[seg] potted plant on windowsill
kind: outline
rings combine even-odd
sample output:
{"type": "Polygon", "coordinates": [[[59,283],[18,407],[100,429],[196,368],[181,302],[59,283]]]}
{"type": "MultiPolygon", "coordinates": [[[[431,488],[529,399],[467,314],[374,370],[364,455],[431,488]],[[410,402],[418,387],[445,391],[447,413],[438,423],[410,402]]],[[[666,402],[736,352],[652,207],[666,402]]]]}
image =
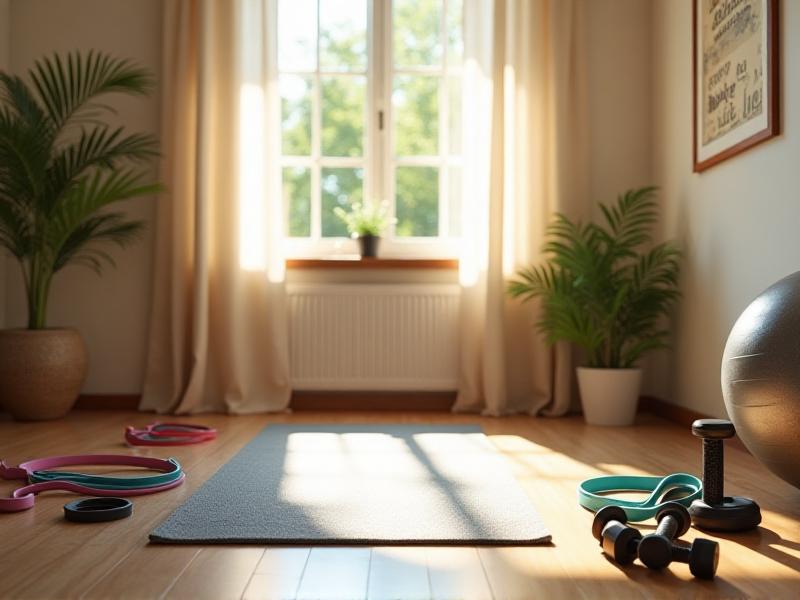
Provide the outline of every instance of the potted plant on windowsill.
{"type": "Polygon", "coordinates": [[[653,186],[625,192],[613,206],[600,204],[603,216],[602,224],[574,222],[558,213],[548,229],[548,239],[543,247],[544,263],[517,272],[517,277],[508,284],[510,296],[527,299],[538,298],[542,303],[542,314],[536,325],[550,344],[564,339],[585,350],[587,365],[576,369],[585,419],[588,423],[602,425],[629,425],[634,421],[641,382],[641,369],[636,365],[645,352],[668,346],[669,332],[664,326],[664,320],[680,296],[678,285],[680,252],[671,241],[652,245],[652,229],[658,218],[658,207],[653,186]]]}
{"type": "Polygon", "coordinates": [[[377,205],[354,203],[350,211],[346,211],[341,207],[334,208],[334,213],[345,223],[352,238],[357,239],[360,247],[360,254],[362,258],[376,258],[381,235],[395,220],[389,216],[387,203],[377,205]]]}
{"type": "Polygon", "coordinates": [[[123,246],[135,239],[144,226],[113,207],[120,201],[156,193],[161,187],[148,182],[148,173],[134,164],[157,155],[157,142],[152,135],[125,133],[122,127],[111,127],[99,119],[112,109],[98,100],[109,93],[145,95],[154,85],[150,73],[129,61],[116,59],[101,53],[91,52],[85,55],[70,53],[65,60],[57,55],[38,61],[28,74],[29,83],[16,76],[0,71],[0,243],[21,266],[27,299],[28,329],[0,330],[0,402],[15,418],[29,420],[57,418],[66,414],[75,402],[86,376],[88,359],[82,336],[73,328],[47,328],[46,317],[52,277],[68,265],[84,265],[100,273],[104,263],[114,263],[102,244],[109,242],[123,246]]]}

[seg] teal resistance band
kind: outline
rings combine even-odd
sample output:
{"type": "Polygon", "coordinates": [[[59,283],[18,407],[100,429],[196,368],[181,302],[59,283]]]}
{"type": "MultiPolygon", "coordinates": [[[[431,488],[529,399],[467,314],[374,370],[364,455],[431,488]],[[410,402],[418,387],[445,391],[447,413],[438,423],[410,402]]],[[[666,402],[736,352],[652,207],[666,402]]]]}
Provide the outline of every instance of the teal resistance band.
{"type": "Polygon", "coordinates": [[[156,475],[128,477],[111,477],[62,471],[37,470],[29,474],[30,483],[42,483],[52,481],[67,481],[93,488],[124,491],[125,490],[161,486],[175,481],[182,477],[182,469],[176,459],[171,458],[166,461],[174,466],[173,470],[156,475]]]}
{"type": "Polygon", "coordinates": [[[578,485],[578,501],[581,506],[595,512],[608,505],[615,505],[623,508],[630,522],[640,522],[653,518],[666,501],[675,501],[688,507],[693,500],[702,497],[702,481],[691,474],[677,473],[665,477],[651,476],[603,476],[587,479],[578,485]],[[624,491],[649,492],[649,496],[643,501],[627,500],[605,494],[624,491]]]}

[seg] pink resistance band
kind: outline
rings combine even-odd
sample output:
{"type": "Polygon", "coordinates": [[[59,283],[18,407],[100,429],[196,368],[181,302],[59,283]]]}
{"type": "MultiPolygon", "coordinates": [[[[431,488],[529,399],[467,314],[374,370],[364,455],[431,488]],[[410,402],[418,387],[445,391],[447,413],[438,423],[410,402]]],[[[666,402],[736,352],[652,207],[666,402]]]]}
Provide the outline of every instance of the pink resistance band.
{"type": "MultiPolygon", "coordinates": [[[[144,495],[164,491],[181,485],[186,477],[177,461],[125,455],[76,455],[74,456],[59,456],[32,460],[22,463],[17,467],[9,467],[0,459],[0,478],[8,480],[21,480],[28,481],[45,476],[58,477],[58,472],[47,473],[46,470],[60,467],[82,465],[107,465],[140,467],[162,472],[164,476],[163,483],[144,486],[137,485],[136,479],[151,480],[155,478],[120,477],[114,479],[119,485],[104,487],[94,487],[72,481],[55,479],[30,484],[15,490],[9,498],[0,498],[0,512],[15,512],[30,509],[34,504],[35,494],[49,490],[61,490],[89,496],[103,496],[107,497],[144,495]]],[[[76,474],[63,474],[90,480],[95,476],[76,474]]],[[[98,475],[96,479],[106,479],[98,475]]]]}
{"type": "Polygon", "coordinates": [[[142,429],[138,429],[130,426],[126,428],[125,437],[128,444],[134,446],[173,446],[194,444],[214,440],[217,436],[217,430],[208,426],[179,423],[163,423],[157,422],[149,425],[142,429]]]}

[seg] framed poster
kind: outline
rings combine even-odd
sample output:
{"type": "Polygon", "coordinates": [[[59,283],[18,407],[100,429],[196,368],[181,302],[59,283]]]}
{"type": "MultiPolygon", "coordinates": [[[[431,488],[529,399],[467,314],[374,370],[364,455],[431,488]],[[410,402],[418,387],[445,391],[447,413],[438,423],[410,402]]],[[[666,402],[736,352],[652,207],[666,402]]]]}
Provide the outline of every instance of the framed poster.
{"type": "Polygon", "coordinates": [[[693,63],[694,171],[699,172],[779,134],[778,11],[779,0],[693,0],[693,63]]]}

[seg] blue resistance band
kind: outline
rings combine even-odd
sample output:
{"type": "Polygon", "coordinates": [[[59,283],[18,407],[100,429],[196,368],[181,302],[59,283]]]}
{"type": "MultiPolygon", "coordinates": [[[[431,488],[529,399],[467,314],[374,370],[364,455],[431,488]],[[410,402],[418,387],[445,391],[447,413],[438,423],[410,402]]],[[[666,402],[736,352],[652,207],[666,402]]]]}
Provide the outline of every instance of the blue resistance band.
{"type": "Polygon", "coordinates": [[[608,505],[615,505],[623,508],[630,522],[641,522],[655,517],[656,513],[668,500],[677,502],[688,507],[693,500],[702,497],[702,481],[691,474],[677,473],[665,477],[651,476],[603,476],[587,479],[578,485],[578,502],[582,507],[595,512],[608,505]],[[649,496],[644,501],[635,501],[607,495],[611,492],[625,492],[623,491],[649,492],[649,496]],[[668,498],[664,498],[665,494],[669,494],[668,498]]]}
{"type": "Polygon", "coordinates": [[[82,485],[99,489],[118,490],[123,491],[164,485],[175,481],[181,477],[183,473],[180,465],[176,459],[170,457],[166,462],[172,465],[172,470],[157,475],[124,477],[113,477],[62,471],[37,470],[31,473],[29,477],[30,483],[42,483],[52,481],[67,481],[82,485]]]}

